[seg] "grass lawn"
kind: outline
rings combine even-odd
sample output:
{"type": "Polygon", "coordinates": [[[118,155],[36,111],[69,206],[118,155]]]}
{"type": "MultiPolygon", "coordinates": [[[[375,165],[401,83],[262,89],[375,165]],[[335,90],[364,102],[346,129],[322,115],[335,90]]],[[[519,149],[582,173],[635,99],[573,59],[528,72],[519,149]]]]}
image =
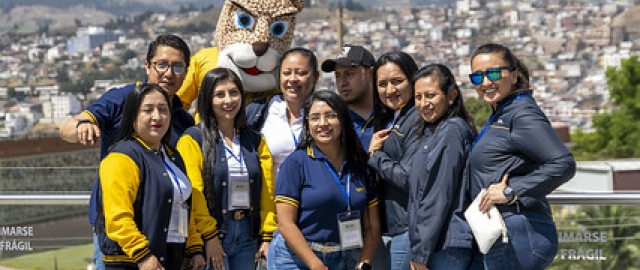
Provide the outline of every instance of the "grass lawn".
{"type": "Polygon", "coordinates": [[[57,270],[83,270],[87,269],[87,262],[86,258],[92,258],[93,244],[88,244],[86,245],[72,246],[70,247],[54,250],[36,253],[32,253],[16,257],[0,260],[0,266],[18,269],[31,270],[31,269],[35,270],[54,269],[54,258],[57,258],[57,270]]]}

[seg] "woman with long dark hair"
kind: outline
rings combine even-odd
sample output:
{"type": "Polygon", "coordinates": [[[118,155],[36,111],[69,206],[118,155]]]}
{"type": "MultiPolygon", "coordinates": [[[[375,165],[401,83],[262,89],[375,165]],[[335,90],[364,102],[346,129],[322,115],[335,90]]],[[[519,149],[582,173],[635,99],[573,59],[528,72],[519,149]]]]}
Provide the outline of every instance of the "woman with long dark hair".
{"type": "Polygon", "coordinates": [[[217,222],[219,233],[213,261],[207,264],[213,264],[215,270],[228,269],[249,269],[254,267],[254,261],[261,257],[265,257],[272,234],[276,228],[273,198],[273,176],[271,155],[263,137],[257,132],[247,127],[243,101],[244,91],[239,77],[231,70],[224,68],[216,68],[207,73],[202,82],[197,104],[200,117],[200,125],[187,130],[178,143],[178,149],[185,158],[187,172],[193,183],[195,189],[204,191],[210,213],[217,222]]]}
{"type": "Polygon", "coordinates": [[[411,80],[418,68],[411,56],[403,52],[388,52],[380,56],[374,67],[376,82],[377,95],[384,109],[379,111],[389,112],[393,117],[385,127],[377,127],[369,146],[370,157],[368,163],[379,175],[381,207],[382,235],[382,241],[372,267],[393,270],[410,270],[410,244],[408,234],[408,224],[407,207],[409,191],[407,182],[408,174],[407,166],[412,158],[413,153],[416,149],[413,145],[414,141],[410,131],[417,116],[414,106],[414,99],[413,86],[411,80]]]}
{"type": "Polygon", "coordinates": [[[192,185],[184,172],[185,168],[181,156],[169,144],[171,133],[170,123],[172,119],[170,100],[166,90],[156,84],[141,84],[129,92],[123,104],[123,118],[114,143],[108,154],[102,161],[99,168],[99,195],[98,214],[96,224],[96,231],[107,269],[165,269],[180,270],[185,254],[194,255],[200,252],[202,244],[196,231],[192,210],[198,207],[196,198],[192,194],[192,185]]]}
{"type": "Polygon", "coordinates": [[[476,133],[472,118],[465,109],[461,92],[451,71],[443,64],[430,64],[420,69],[413,78],[416,108],[420,116],[416,124],[416,151],[410,164],[408,213],[409,219],[409,237],[411,241],[411,253],[412,269],[417,270],[425,269],[464,270],[470,265],[473,257],[471,234],[462,216],[465,209],[469,202],[467,194],[468,189],[463,174],[471,143],[476,133]]]}
{"type": "Polygon", "coordinates": [[[277,176],[276,191],[276,206],[278,222],[278,229],[271,244],[267,261],[268,269],[331,269],[354,269],[356,262],[351,266],[348,251],[361,249],[360,265],[369,263],[379,242],[379,227],[376,191],[367,164],[367,156],[353,128],[347,105],[334,91],[323,90],[312,93],[304,107],[306,114],[303,125],[303,136],[297,149],[284,161],[277,176]]]}
{"type": "Polygon", "coordinates": [[[558,238],[550,207],[546,196],[573,177],[576,166],[573,156],[554,131],[549,121],[537,104],[532,95],[528,68],[506,47],[499,44],[485,44],[476,49],[471,58],[471,73],[469,77],[480,98],[490,105],[493,111],[487,123],[473,143],[469,159],[471,195],[474,199],[483,189],[487,189],[478,206],[482,212],[486,212],[495,205],[501,213],[507,230],[508,239],[500,237],[485,255],[477,253],[482,259],[486,270],[505,269],[533,270],[544,269],[553,261],[558,249],[558,238]]]}

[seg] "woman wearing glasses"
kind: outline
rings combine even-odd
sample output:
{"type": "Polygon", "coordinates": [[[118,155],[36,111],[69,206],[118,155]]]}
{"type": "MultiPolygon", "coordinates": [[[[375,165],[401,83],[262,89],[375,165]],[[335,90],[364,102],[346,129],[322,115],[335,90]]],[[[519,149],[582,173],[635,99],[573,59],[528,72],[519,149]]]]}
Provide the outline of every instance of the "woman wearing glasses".
{"type": "Polygon", "coordinates": [[[556,228],[551,215],[551,208],[545,196],[573,177],[576,165],[573,156],[554,132],[548,120],[533,98],[528,69],[508,48],[498,44],[487,44],[481,46],[472,54],[470,78],[479,96],[492,107],[493,112],[490,118],[473,143],[469,159],[471,196],[475,198],[483,188],[488,190],[481,199],[480,210],[486,213],[494,204],[501,211],[508,233],[508,239],[498,239],[486,255],[482,255],[485,269],[543,269],[552,262],[557,252],[558,244],[556,228]]]}
{"type": "Polygon", "coordinates": [[[204,76],[199,93],[197,108],[200,116],[200,125],[188,129],[180,139],[177,147],[184,158],[188,176],[192,180],[194,189],[204,192],[210,213],[216,219],[220,234],[214,239],[216,244],[212,261],[207,263],[212,265],[215,270],[228,269],[232,270],[243,269],[252,269],[256,258],[266,256],[269,242],[276,227],[274,214],[272,158],[264,139],[259,133],[247,127],[245,117],[243,97],[244,91],[239,77],[231,70],[224,68],[217,68],[210,71],[204,76]]]}
{"type": "Polygon", "coordinates": [[[354,130],[346,103],[333,91],[324,90],[312,93],[304,107],[306,114],[303,124],[303,135],[297,149],[282,164],[277,178],[275,195],[278,229],[274,235],[269,251],[267,261],[268,269],[276,270],[291,269],[331,270],[354,269],[356,265],[348,266],[350,255],[345,251],[362,249],[358,269],[366,269],[377,247],[379,240],[378,213],[376,193],[367,163],[367,156],[354,130]]]}

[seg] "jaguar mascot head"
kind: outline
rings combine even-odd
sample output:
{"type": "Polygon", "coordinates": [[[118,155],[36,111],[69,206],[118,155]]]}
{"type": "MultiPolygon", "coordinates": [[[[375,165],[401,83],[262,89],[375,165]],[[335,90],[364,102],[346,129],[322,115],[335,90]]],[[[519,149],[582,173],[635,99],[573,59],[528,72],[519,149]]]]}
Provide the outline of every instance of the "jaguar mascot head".
{"type": "Polygon", "coordinates": [[[188,108],[197,97],[201,80],[208,71],[216,67],[225,67],[231,69],[239,75],[246,90],[250,96],[267,96],[278,93],[276,75],[280,57],[291,46],[296,22],[296,16],[304,7],[304,0],[226,0],[222,8],[215,33],[215,47],[206,48],[199,51],[192,57],[188,72],[182,87],[177,93],[188,108]]]}

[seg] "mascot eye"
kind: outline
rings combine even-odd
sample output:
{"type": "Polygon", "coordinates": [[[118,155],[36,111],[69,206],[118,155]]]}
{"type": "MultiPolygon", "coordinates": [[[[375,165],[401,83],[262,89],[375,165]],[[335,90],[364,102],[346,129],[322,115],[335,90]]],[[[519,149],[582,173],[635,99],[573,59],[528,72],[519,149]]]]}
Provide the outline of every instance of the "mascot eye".
{"type": "Polygon", "coordinates": [[[246,13],[239,10],[236,10],[234,16],[234,20],[236,28],[245,29],[249,29],[253,28],[255,22],[253,17],[250,15],[246,13]]]}
{"type": "Polygon", "coordinates": [[[281,38],[286,34],[289,24],[288,22],[284,21],[278,21],[271,24],[270,29],[271,34],[279,38],[281,38]]]}

